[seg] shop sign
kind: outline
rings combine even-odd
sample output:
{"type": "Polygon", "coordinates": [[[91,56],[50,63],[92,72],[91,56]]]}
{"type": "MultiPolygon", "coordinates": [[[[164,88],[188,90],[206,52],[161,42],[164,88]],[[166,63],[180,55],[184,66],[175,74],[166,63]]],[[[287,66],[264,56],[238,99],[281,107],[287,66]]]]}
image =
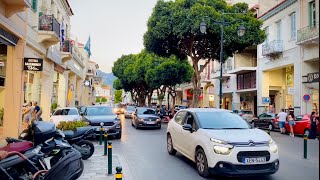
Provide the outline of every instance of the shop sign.
{"type": "Polygon", "coordinates": [[[290,88],[289,86],[288,90],[288,94],[293,95],[295,94],[295,88],[290,88]]]}
{"type": "Polygon", "coordinates": [[[308,73],[307,76],[307,81],[308,83],[319,82],[319,72],[315,72],[317,73],[308,73]]]}
{"type": "Polygon", "coordinates": [[[270,97],[262,97],[262,104],[269,104],[270,102],[270,97]]]}
{"type": "Polygon", "coordinates": [[[43,59],[37,58],[24,58],[23,70],[34,71],[43,71],[43,59]]]}

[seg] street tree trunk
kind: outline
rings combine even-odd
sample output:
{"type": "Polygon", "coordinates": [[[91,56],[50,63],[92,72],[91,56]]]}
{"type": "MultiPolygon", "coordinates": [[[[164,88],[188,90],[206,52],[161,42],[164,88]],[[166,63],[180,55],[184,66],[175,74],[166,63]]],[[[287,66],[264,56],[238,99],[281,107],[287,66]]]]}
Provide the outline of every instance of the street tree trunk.
{"type": "Polygon", "coordinates": [[[162,107],[162,103],[164,98],[167,87],[165,86],[163,86],[158,89],[157,90],[157,95],[159,102],[159,106],[162,107]]]}
{"type": "Polygon", "coordinates": [[[192,105],[194,108],[198,107],[199,98],[201,90],[201,78],[200,74],[201,72],[199,71],[198,64],[198,60],[193,60],[193,65],[194,71],[192,79],[193,87],[193,101],[192,105]]]}
{"type": "Polygon", "coordinates": [[[148,107],[151,107],[151,105],[152,93],[148,93],[147,97],[148,101],[148,107]]]}

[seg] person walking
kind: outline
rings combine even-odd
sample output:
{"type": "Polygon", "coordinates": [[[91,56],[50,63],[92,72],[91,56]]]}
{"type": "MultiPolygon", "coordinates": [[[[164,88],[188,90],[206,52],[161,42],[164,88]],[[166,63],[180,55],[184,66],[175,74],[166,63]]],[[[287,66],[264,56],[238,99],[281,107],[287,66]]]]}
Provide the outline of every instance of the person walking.
{"type": "Polygon", "coordinates": [[[293,118],[291,114],[289,114],[288,117],[288,121],[290,128],[290,136],[293,137],[294,137],[294,134],[293,127],[295,124],[294,118],[293,118]]]}
{"type": "Polygon", "coordinates": [[[307,138],[311,139],[315,139],[316,137],[317,123],[319,123],[319,117],[318,112],[312,112],[311,115],[310,119],[311,127],[309,135],[309,137],[307,138]]]}
{"type": "Polygon", "coordinates": [[[23,114],[23,129],[25,129],[28,127],[30,120],[31,122],[32,116],[34,109],[32,105],[32,102],[29,102],[24,109],[23,114]]]}
{"type": "Polygon", "coordinates": [[[279,124],[279,126],[281,134],[285,134],[285,124],[287,117],[287,113],[284,112],[284,109],[281,109],[281,111],[277,116],[279,124]]]}
{"type": "Polygon", "coordinates": [[[34,110],[32,114],[33,120],[41,120],[41,118],[40,118],[42,114],[42,110],[41,110],[40,106],[39,106],[37,101],[34,101],[33,106],[34,104],[34,110]]]}

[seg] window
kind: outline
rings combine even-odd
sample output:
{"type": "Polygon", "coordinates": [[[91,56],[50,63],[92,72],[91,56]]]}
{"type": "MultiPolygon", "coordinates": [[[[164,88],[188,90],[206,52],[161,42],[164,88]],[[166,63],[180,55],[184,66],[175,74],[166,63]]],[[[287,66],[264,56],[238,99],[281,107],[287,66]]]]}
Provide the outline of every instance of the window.
{"type": "Polygon", "coordinates": [[[281,40],[282,39],[281,36],[281,21],[282,20],[276,22],[276,37],[277,39],[275,40],[281,40]]]}
{"type": "Polygon", "coordinates": [[[188,113],[185,124],[188,124],[192,126],[192,129],[197,129],[195,122],[194,117],[191,113],[188,113]]]}
{"type": "Polygon", "coordinates": [[[37,10],[37,1],[39,0],[32,0],[32,10],[36,12],[37,10]]]}
{"type": "Polygon", "coordinates": [[[296,37],[296,13],[295,12],[290,15],[291,24],[290,28],[291,26],[291,39],[295,39],[296,37]]]}
{"type": "Polygon", "coordinates": [[[310,3],[309,1],[309,24],[311,27],[315,27],[316,25],[316,6],[315,1],[311,1],[310,3]]]}
{"type": "Polygon", "coordinates": [[[175,116],[175,122],[181,125],[183,125],[184,121],[183,121],[186,114],[186,112],[182,112],[184,111],[180,112],[175,116]]]}
{"type": "Polygon", "coordinates": [[[264,30],[266,34],[265,44],[266,43],[270,42],[269,41],[269,27],[268,26],[264,28],[264,30]]]}
{"type": "Polygon", "coordinates": [[[243,89],[247,89],[256,88],[256,72],[253,72],[249,73],[241,74],[237,75],[237,89],[239,90],[243,89]]]}
{"type": "Polygon", "coordinates": [[[196,115],[197,115],[199,124],[201,128],[206,129],[248,129],[250,128],[249,124],[238,115],[234,114],[235,113],[223,112],[197,112],[196,115]]]}

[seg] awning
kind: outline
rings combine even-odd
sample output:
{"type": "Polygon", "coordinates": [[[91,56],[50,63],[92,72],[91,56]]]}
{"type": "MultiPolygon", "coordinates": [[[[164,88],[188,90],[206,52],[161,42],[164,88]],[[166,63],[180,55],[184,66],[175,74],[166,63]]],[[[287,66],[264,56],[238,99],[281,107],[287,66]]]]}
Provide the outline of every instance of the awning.
{"type": "Polygon", "coordinates": [[[228,72],[230,74],[242,74],[250,72],[253,72],[257,70],[257,67],[241,67],[236,69],[235,69],[228,72]]]}
{"type": "Polygon", "coordinates": [[[65,69],[64,67],[60,65],[55,63],[54,66],[54,70],[61,74],[63,74],[65,69]]]}
{"type": "Polygon", "coordinates": [[[1,28],[0,29],[0,44],[4,44],[10,46],[16,46],[18,42],[19,38],[15,36],[1,28]]]}

